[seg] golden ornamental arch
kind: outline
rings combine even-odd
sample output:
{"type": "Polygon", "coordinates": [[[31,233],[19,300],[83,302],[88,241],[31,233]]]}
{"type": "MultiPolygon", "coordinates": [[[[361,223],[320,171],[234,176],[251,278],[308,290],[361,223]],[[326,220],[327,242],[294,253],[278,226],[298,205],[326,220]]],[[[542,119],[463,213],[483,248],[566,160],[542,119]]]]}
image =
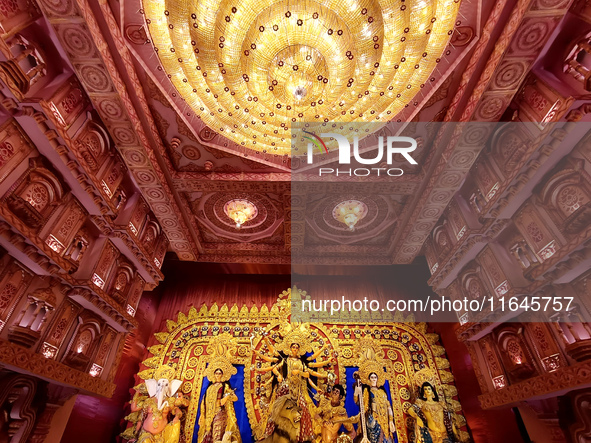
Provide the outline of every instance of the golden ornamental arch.
{"type": "MultiPolygon", "coordinates": [[[[432,383],[451,411],[462,441],[469,441],[466,425],[444,349],[439,343],[439,335],[427,332],[427,323],[415,323],[412,315],[405,318],[399,313],[392,322],[377,322],[362,313],[351,313],[346,322],[290,323],[292,303],[310,296],[296,287],[282,292],[273,306],[219,306],[215,303],[208,308],[205,304],[198,310],[192,306],[187,314],[179,312],[176,320],[166,320],[166,330],[154,334],[158,344],[149,347],[150,357],[143,361],[143,368],[137,375],[142,381],[135,387],[137,400],[147,395],[144,380],[153,378],[155,371],[163,365],[171,367],[175,373],[173,377],[182,381],[180,392],[191,397],[183,427],[185,441],[192,441],[204,378],[211,370],[207,367],[211,360],[222,353],[231,364],[244,366],[244,401],[252,431],[256,436],[266,424],[267,414],[265,402],[266,386],[271,374],[261,374],[255,370],[267,364],[258,357],[258,353],[265,345],[265,337],[278,347],[288,346],[290,333],[297,333],[304,353],[322,350],[320,356],[335,362],[330,370],[336,375],[336,382],[351,390],[353,380],[347,378],[346,367],[359,368],[362,379],[372,372],[379,372],[379,379],[388,381],[399,443],[415,441],[413,420],[407,412],[418,392],[417,384],[427,381],[432,383]]],[[[127,419],[136,423],[140,416],[131,414],[127,419]]]]}

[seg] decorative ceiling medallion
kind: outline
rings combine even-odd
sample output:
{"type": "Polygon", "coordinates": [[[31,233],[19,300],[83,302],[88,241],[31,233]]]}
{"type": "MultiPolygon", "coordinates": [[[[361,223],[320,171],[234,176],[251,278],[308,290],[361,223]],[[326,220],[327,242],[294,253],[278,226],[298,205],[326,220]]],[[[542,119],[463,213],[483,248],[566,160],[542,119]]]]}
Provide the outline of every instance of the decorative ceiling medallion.
{"type": "Polygon", "coordinates": [[[224,213],[232,220],[233,220],[237,229],[241,228],[243,224],[255,218],[258,214],[258,210],[256,206],[248,200],[242,199],[233,199],[224,204],[224,213]]]}
{"type": "Polygon", "coordinates": [[[342,223],[348,227],[349,231],[354,231],[357,223],[366,216],[368,212],[368,208],[366,204],[357,200],[347,200],[336,205],[333,210],[333,215],[334,219],[342,223]]]}
{"type": "MultiPolygon", "coordinates": [[[[419,94],[443,55],[454,27],[460,0],[398,0],[386,3],[375,0],[329,0],[321,3],[310,0],[297,2],[261,0],[256,1],[224,2],[217,0],[143,0],[143,8],[151,40],[164,70],[179,93],[200,119],[214,130],[245,147],[270,154],[290,154],[290,126],[297,122],[387,122],[395,116],[419,94]]],[[[374,123],[370,132],[380,127],[374,123]]]]}

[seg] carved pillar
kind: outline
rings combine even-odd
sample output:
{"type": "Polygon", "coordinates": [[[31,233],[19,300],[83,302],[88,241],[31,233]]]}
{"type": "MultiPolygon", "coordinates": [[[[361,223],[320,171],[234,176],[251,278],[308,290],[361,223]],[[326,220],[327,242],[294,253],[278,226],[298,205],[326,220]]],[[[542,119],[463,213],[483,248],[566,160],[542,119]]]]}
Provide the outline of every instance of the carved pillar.
{"type": "Polygon", "coordinates": [[[9,435],[11,443],[23,443],[27,441],[35,424],[37,413],[38,404],[35,404],[35,399],[40,381],[32,377],[16,373],[6,371],[0,374],[0,420],[0,434],[9,435]]]}
{"type": "Polygon", "coordinates": [[[27,442],[28,443],[42,443],[44,442],[51,428],[51,425],[55,412],[63,406],[67,400],[78,392],[74,389],[50,384],[47,388],[47,401],[40,416],[39,416],[34,428],[27,442]]]}
{"type": "Polygon", "coordinates": [[[560,397],[559,402],[558,414],[561,427],[568,437],[569,441],[574,443],[591,441],[591,389],[573,391],[562,397],[560,397]]]}

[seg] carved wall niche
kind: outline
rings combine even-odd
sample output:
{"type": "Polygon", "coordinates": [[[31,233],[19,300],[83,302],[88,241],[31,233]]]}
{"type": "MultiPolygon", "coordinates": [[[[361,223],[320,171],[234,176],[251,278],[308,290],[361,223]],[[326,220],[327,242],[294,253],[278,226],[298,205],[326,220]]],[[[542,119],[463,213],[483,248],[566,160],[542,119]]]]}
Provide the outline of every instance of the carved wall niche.
{"type": "Polygon", "coordinates": [[[42,102],[42,105],[49,115],[53,116],[59,126],[66,130],[70,128],[73,124],[87,109],[91,104],[84,90],[80,84],[77,78],[73,75],[69,80],[65,82],[47,102],[42,102]]]}
{"type": "Polygon", "coordinates": [[[503,125],[495,132],[491,140],[490,157],[491,161],[495,162],[498,168],[502,171],[513,171],[522,159],[525,152],[529,149],[530,139],[529,135],[523,131],[521,125],[509,122],[503,125]]]}
{"type": "Polygon", "coordinates": [[[9,320],[16,306],[32,281],[33,276],[18,265],[17,262],[10,258],[10,262],[2,271],[0,275],[0,332],[9,320]]]}
{"type": "Polygon", "coordinates": [[[513,224],[511,224],[506,231],[509,234],[503,242],[502,240],[502,245],[514,260],[516,265],[519,265],[526,276],[529,271],[540,264],[538,258],[529,244],[513,224]]]}
{"type": "Polygon", "coordinates": [[[74,324],[76,317],[81,310],[81,308],[68,300],[65,300],[59,307],[54,318],[51,326],[47,334],[41,347],[41,352],[46,358],[55,359],[62,348],[63,343],[74,324]]]}
{"type": "Polygon", "coordinates": [[[152,216],[148,215],[148,217],[143,230],[140,237],[140,241],[145,249],[149,254],[153,254],[157,243],[161,234],[161,229],[157,222],[152,216]]]}
{"type": "Polygon", "coordinates": [[[27,299],[9,329],[8,339],[12,342],[31,349],[38,341],[42,335],[47,321],[57,305],[55,295],[51,286],[44,288],[40,288],[28,294],[27,299]]]}
{"type": "Polygon", "coordinates": [[[92,283],[101,289],[106,291],[109,287],[109,283],[113,273],[112,272],[116,265],[117,260],[120,255],[120,253],[115,247],[109,239],[104,244],[99,258],[95,266],[91,279],[92,283]]]}
{"type": "Polygon", "coordinates": [[[101,168],[111,152],[112,148],[112,144],[109,135],[101,123],[97,121],[98,117],[95,117],[88,111],[86,120],[82,127],[75,137],[75,145],[79,155],[90,172],[96,174],[101,168]]]}
{"type": "Polygon", "coordinates": [[[488,291],[482,279],[482,269],[476,262],[472,262],[464,268],[459,276],[459,281],[461,285],[461,289],[464,295],[469,300],[480,300],[483,298],[488,296],[488,291]]]}
{"type": "Polygon", "coordinates": [[[95,357],[104,327],[103,322],[99,320],[88,311],[84,310],[77,318],[77,324],[62,361],[69,366],[83,372],[88,372],[90,369],[91,362],[95,357]]]}
{"type": "Polygon", "coordinates": [[[483,270],[483,277],[487,279],[488,282],[493,289],[494,293],[498,298],[508,293],[511,289],[511,285],[496,256],[492,249],[488,245],[477,255],[477,260],[483,270]]]}
{"type": "Polygon", "coordinates": [[[541,200],[549,215],[560,230],[566,234],[576,234],[591,224],[591,179],[584,170],[584,159],[569,159],[559,164],[555,173],[548,179],[539,194],[541,200]]]}
{"type": "Polygon", "coordinates": [[[113,272],[113,276],[108,293],[122,306],[127,299],[134,279],[135,274],[133,267],[125,258],[121,257],[117,260],[115,269],[113,272]]]}
{"type": "Polygon", "coordinates": [[[440,224],[434,228],[432,233],[433,243],[434,244],[438,259],[438,261],[441,261],[447,257],[456,241],[452,242],[448,227],[448,222],[444,219],[440,224]]]}
{"type": "Polygon", "coordinates": [[[47,231],[46,235],[43,235],[46,244],[52,248],[56,252],[62,256],[64,256],[69,247],[72,243],[74,237],[85,221],[88,215],[87,211],[73,198],[67,204],[63,206],[61,213],[52,225],[47,231]]]}
{"type": "Polygon", "coordinates": [[[496,341],[503,364],[511,382],[515,383],[538,374],[535,366],[531,351],[528,345],[523,339],[523,325],[519,324],[508,324],[502,325],[495,330],[496,341]]]}
{"type": "Polygon", "coordinates": [[[72,239],[67,249],[65,250],[64,257],[74,264],[79,264],[90,245],[93,239],[90,234],[86,228],[82,227],[76,234],[72,239]]]}
{"type": "Polygon", "coordinates": [[[560,247],[559,243],[548,227],[536,208],[530,201],[514,216],[514,222],[517,228],[530,246],[540,261],[540,263],[552,257],[560,247]]]}
{"type": "Polygon", "coordinates": [[[28,226],[38,231],[42,228],[49,219],[54,211],[59,207],[65,195],[68,191],[56,174],[49,169],[44,163],[41,157],[38,157],[29,159],[30,167],[26,172],[4,196],[3,201],[12,212],[28,226]]]}
{"type": "Polygon", "coordinates": [[[508,382],[505,371],[498,354],[498,350],[493,338],[490,334],[477,341],[482,353],[487,370],[494,389],[501,389],[507,386],[508,382]]]}
{"type": "Polygon", "coordinates": [[[23,160],[35,150],[32,143],[27,135],[14,119],[9,119],[0,126],[0,182],[2,182],[16,167],[23,160]]]}

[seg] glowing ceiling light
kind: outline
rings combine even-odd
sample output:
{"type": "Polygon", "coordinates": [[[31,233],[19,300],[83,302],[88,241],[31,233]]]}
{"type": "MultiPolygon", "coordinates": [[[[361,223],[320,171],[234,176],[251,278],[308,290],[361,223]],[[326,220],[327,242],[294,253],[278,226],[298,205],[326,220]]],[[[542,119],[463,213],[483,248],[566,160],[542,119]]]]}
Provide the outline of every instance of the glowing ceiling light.
{"type": "Polygon", "coordinates": [[[143,7],[150,38],[163,69],[180,96],[202,121],[215,131],[228,126],[236,129],[223,135],[245,148],[281,155],[291,153],[291,143],[282,136],[294,123],[331,121],[368,123],[369,134],[379,129],[375,122],[382,116],[392,119],[409,104],[428,80],[444,53],[453,31],[460,4],[459,0],[407,0],[399,5],[400,11],[393,21],[391,7],[377,0],[328,0],[321,2],[279,2],[264,0],[237,5],[219,0],[142,0],[143,7]],[[350,97],[343,108],[331,108],[331,104],[340,101],[350,88],[350,97]],[[354,97],[363,97],[366,90],[372,91],[372,99],[362,101],[354,97]],[[298,85],[306,90],[306,95],[294,94],[298,85]],[[334,79],[352,79],[348,86],[334,79]],[[235,108],[235,101],[240,107],[240,113],[235,108]],[[379,75],[372,69],[379,66],[379,75]],[[391,91],[392,95],[379,93],[391,91]]]}
{"type": "Polygon", "coordinates": [[[368,212],[368,208],[366,204],[357,200],[348,200],[337,204],[333,210],[333,218],[338,221],[346,225],[350,231],[354,231],[357,223],[364,218],[365,218],[368,212]]]}
{"type": "Polygon", "coordinates": [[[258,210],[256,206],[248,200],[240,199],[234,199],[227,202],[224,206],[224,212],[230,219],[234,221],[237,229],[239,229],[247,222],[255,218],[258,214],[258,210]]]}

